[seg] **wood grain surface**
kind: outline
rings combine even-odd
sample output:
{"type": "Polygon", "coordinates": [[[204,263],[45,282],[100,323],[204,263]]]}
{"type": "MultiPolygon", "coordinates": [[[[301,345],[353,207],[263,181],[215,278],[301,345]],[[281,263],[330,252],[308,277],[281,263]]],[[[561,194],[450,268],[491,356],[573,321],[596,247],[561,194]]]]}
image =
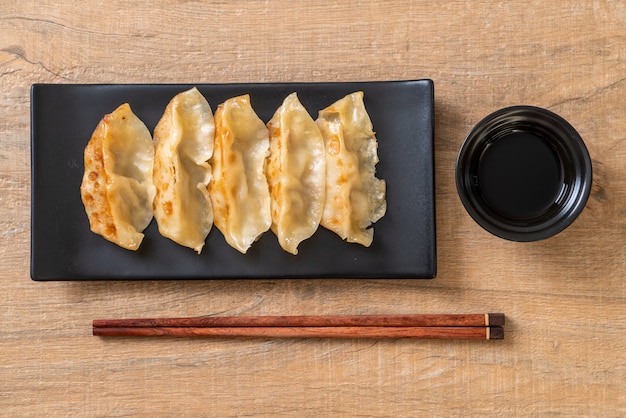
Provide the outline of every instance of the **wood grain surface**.
{"type": "Polygon", "coordinates": [[[351,416],[374,417],[427,416],[584,416],[615,417],[626,416],[626,20],[624,1],[331,1],[136,1],[2,0],[0,7],[0,306],[0,416],[351,416]],[[429,77],[435,82],[438,276],[435,280],[308,280],[116,282],[32,282],[29,277],[30,205],[29,87],[34,83],[164,83],[397,80],[429,77]],[[584,138],[594,163],[594,182],[588,205],[574,224],[556,237],[533,243],[513,243],[489,235],[467,215],[456,193],[454,178],[455,157],[466,134],[477,121],[498,108],[515,104],[544,106],[566,118],[584,138]],[[100,338],[91,336],[91,321],[96,318],[254,315],[462,313],[467,312],[503,312],[508,316],[504,341],[268,339],[100,338]]]}

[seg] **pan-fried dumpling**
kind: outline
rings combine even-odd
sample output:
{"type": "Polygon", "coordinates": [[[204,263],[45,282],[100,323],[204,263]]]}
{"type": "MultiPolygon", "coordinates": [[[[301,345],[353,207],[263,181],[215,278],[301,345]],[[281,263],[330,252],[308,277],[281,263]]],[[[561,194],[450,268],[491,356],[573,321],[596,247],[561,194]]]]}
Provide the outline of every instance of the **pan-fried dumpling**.
{"type": "Polygon", "coordinates": [[[213,224],[213,212],[207,188],[212,173],[208,161],[212,156],[215,129],[212,110],[204,97],[195,87],[175,96],[170,102],[154,131],[155,162],[153,176],[156,192],[154,203],[154,214],[160,234],[171,239],[181,245],[191,248],[200,253],[213,224]]]}
{"type": "Polygon", "coordinates": [[[320,130],[307,111],[298,100],[296,93],[292,93],[284,101],[268,124],[270,139],[270,155],[266,169],[271,198],[272,230],[277,235],[281,248],[295,256],[299,243],[313,235],[319,226],[324,206],[325,194],[325,168],[324,143],[320,130]]]}
{"type": "Polygon", "coordinates": [[[347,241],[361,244],[367,247],[371,245],[373,238],[373,230],[370,225],[380,219],[386,212],[386,182],[375,177],[375,166],[378,162],[377,142],[371,121],[363,104],[363,92],[355,92],[339,100],[327,108],[319,112],[317,123],[324,137],[326,153],[326,201],[320,225],[334,232],[347,241]]]}
{"type": "Polygon", "coordinates": [[[154,151],[152,137],[144,124],[132,111],[128,104],[123,104],[110,114],[105,115],[96,128],[84,152],[84,174],[80,190],[83,203],[93,232],[122,247],[131,250],[138,250],[144,236],[142,232],[149,224],[153,216],[153,202],[155,191],[152,178],[154,151]]]}
{"type": "Polygon", "coordinates": [[[269,140],[267,128],[251,107],[249,94],[230,99],[219,105],[215,113],[215,139],[213,156],[210,162],[212,166],[213,174],[208,188],[214,211],[214,224],[221,231],[229,245],[245,254],[249,248],[271,226],[270,198],[265,171],[265,165],[269,150],[269,140]]]}

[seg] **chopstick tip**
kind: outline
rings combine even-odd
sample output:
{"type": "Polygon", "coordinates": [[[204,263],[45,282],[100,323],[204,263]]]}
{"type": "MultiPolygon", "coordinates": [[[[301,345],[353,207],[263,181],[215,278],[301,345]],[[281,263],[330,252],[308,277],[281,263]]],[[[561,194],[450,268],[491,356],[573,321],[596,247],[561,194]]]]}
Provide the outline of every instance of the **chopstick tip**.
{"type": "Polygon", "coordinates": [[[498,326],[494,327],[489,327],[488,330],[488,338],[486,339],[493,340],[500,340],[504,339],[504,330],[501,326],[498,326]]]}
{"type": "Polygon", "coordinates": [[[501,326],[505,325],[505,314],[503,313],[490,313],[488,314],[487,315],[487,326],[501,326]]]}

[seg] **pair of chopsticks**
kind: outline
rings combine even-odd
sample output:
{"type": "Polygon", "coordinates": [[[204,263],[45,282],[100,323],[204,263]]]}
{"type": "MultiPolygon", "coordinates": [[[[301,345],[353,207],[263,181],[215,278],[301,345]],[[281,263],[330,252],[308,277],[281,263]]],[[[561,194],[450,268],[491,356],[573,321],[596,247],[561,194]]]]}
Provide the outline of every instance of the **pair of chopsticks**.
{"type": "Polygon", "coordinates": [[[378,339],[397,338],[448,339],[480,339],[484,340],[503,339],[505,316],[501,313],[489,313],[485,314],[421,314],[399,315],[354,315],[332,316],[245,316],[225,317],[213,316],[181,318],[123,319],[102,319],[93,321],[93,335],[110,337],[119,336],[219,337],[303,338],[373,338],[378,339]]]}

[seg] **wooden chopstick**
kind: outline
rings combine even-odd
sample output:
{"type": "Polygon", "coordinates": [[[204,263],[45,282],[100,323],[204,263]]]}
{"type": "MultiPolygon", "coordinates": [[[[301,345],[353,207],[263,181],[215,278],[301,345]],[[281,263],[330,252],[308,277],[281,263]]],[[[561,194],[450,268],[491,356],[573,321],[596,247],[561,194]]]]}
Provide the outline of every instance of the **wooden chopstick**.
{"type": "Polygon", "coordinates": [[[250,337],[273,338],[368,338],[383,339],[394,338],[453,339],[478,339],[487,340],[504,338],[503,328],[499,326],[489,327],[389,327],[350,327],[335,326],[331,327],[99,327],[93,328],[93,336],[122,337],[138,336],[147,337],[159,336],[180,337],[250,337]]]}
{"type": "Polygon", "coordinates": [[[128,327],[357,327],[361,326],[392,327],[462,327],[471,326],[475,327],[498,326],[503,326],[505,322],[505,316],[501,313],[489,313],[487,314],[418,314],[396,315],[355,315],[321,316],[212,316],[177,318],[114,319],[102,319],[93,321],[93,328],[128,327]]]}
{"type": "Polygon", "coordinates": [[[402,315],[354,315],[332,316],[262,316],[163,318],[129,319],[106,319],[93,321],[93,336],[159,336],[182,337],[255,337],[278,338],[408,338],[447,339],[504,339],[504,314],[491,314],[424,314],[402,315]]]}

